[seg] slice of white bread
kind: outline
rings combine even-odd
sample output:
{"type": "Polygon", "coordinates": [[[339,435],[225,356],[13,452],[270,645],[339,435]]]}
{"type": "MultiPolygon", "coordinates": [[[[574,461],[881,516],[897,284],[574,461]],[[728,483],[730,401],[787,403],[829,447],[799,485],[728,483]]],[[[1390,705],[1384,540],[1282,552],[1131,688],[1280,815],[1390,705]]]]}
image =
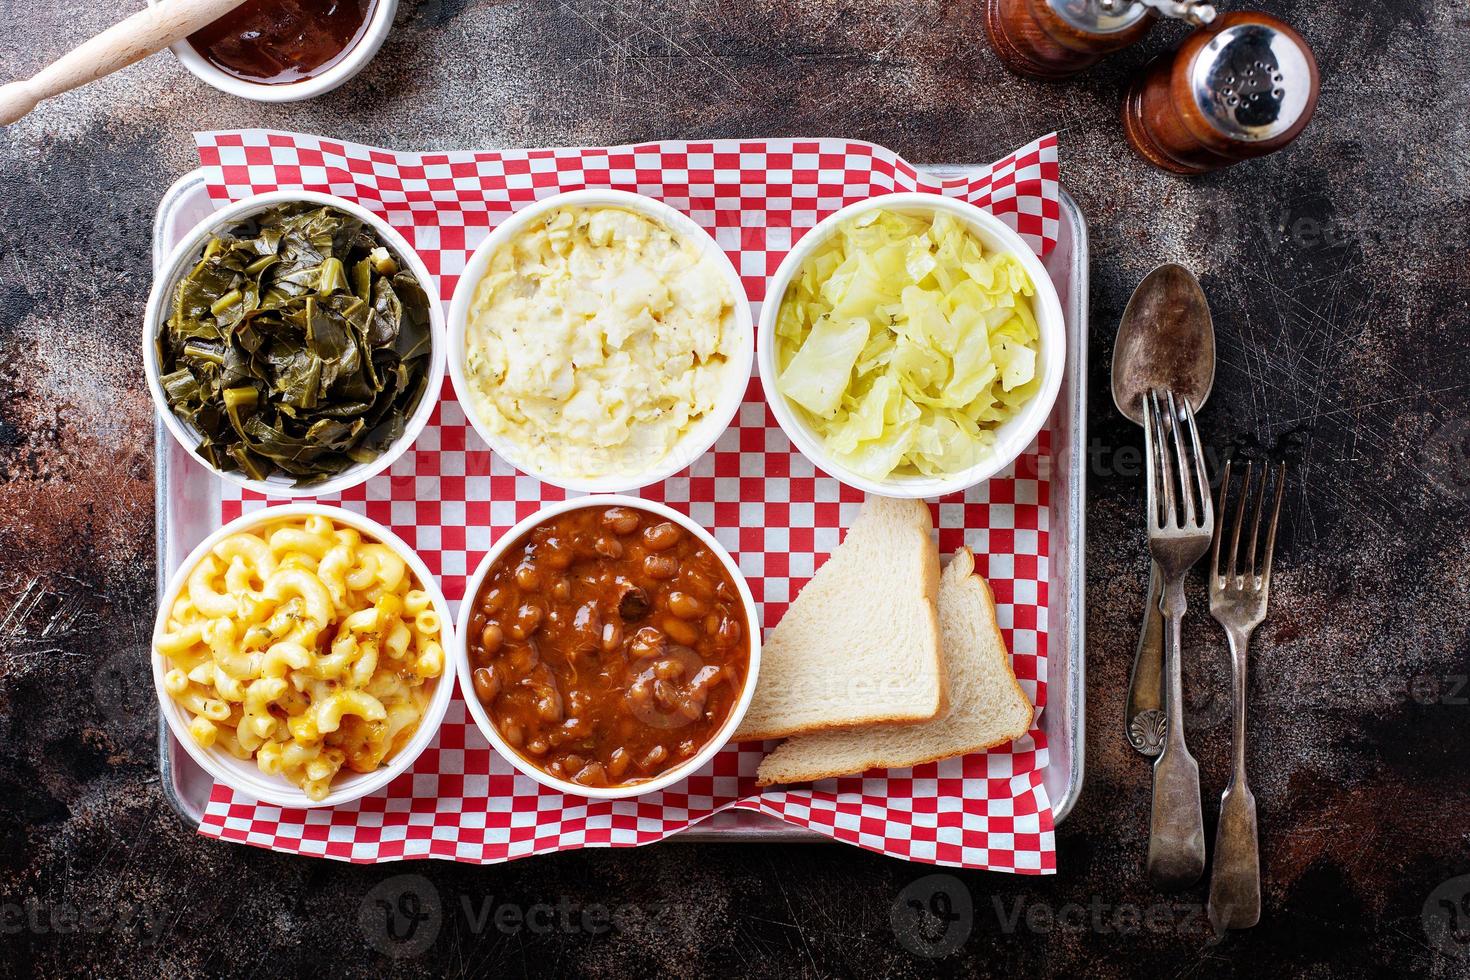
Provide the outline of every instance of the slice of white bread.
{"type": "Polygon", "coordinates": [[[920,722],[936,718],[946,707],[946,679],[939,642],[937,607],[939,564],[929,507],[921,501],[869,496],[845,538],[796,598],[763,647],[756,691],[736,739],[776,738],[855,725],[920,722]]]}
{"type": "Polygon", "coordinates": [[[944,570],[939,590],[938,611],[950,696],[949,710],[931,722],[913,725],[825,732],[794,738],[781,744],[760,763],[757,784],[806,782],[878,768],[902,768],[984,750],[1013,740],[1028,732],[1034,713],[1014,674],[1008,652],[997,625],[993,596],[986,581],[974,571],[974,554],[962,547],[944,570]]]}

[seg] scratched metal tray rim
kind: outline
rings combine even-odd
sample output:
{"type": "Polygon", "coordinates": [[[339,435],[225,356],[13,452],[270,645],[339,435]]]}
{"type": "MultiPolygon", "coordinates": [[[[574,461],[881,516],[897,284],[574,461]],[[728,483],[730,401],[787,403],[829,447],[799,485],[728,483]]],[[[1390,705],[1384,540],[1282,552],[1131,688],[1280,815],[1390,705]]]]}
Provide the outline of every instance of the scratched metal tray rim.
{"type": "MultiPolygon", "coordinates": [[[[1048,735],[1049,762],[1043,773],[1056,824],[1061,822],[1074,806],[1082,787],[1085,765],[1085,520],[1086,382],[1088,311],[1088,249],[1086,221],[1066,189],[1060,191],[1060,224],[1058,245],[1044,262],[1059,288],[1067,324],[1068,348],[1064,383],[1050,422],[1052,437],[1051,551],[1048,614],[1048,704],[1040,715],[1040,725],[1048,735]]],[[[158,602],[175,567],[204,535],[184,541],[174,523],[175,486],[189,479],[211,488],[216,526],[218,481],[171,440],[160,418],[155,417],[155,517],[158,602]]],[[[158,737],[161,783],[166,800],[188,828],[199,829],[213,782],[178,745],[160,715],[158,737]]],[[[763,842],[827,842],[831,838],[749,810],[726,810],[671,838],[682,841],[763,842]]],[[[159,267],[175,238],[211,209],[202,169],[183,174],[162,196],[154,222],[153,265],[159,267]]],[[[919,165],[918,170],[932,176],[952,178],[968,175],[974,165],[919,165]]]]}

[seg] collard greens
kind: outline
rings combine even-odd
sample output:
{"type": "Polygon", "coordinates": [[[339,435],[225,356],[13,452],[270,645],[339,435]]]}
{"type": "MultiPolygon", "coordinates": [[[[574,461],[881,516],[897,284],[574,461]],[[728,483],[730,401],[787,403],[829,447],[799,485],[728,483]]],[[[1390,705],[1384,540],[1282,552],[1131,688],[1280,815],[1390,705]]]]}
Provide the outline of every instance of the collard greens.
{"type": "Polygon", "coordinates": [[[162,385],[173,412],[203,435],[199,453],[220,471],[240,470],[255,480],[284,472],[300,486],[323,481],[355,464],[373,460],[401,435],[425,391],[431,352],[428,296],[412,273],[404,269],[362,221],[337,209],[303,202],[277,206],[209,240],[198,263],[175,286],[171,314],[157,339],[162,385]]]}
{"type": "Polygon", "coordinates": [[[776,323],[777,386],[841,462],[868,478],[882,480],[896,473],[941,477],[956,474],[979,462],[994,445],[996,430],[1038,391],[1039,330],[1031,305],[1034,287],[1020,263],[1009,254],[987,254],[979,240],[947,213],[923,217],[877,209],[846,222],[805,261],[785,293],[776,323]]]}

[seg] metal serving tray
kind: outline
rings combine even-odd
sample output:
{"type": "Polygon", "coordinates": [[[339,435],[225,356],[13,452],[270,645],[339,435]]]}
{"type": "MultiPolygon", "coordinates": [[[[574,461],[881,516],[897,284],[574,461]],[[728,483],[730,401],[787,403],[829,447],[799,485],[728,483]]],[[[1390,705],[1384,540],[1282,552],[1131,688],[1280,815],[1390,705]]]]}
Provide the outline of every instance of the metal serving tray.
{"type": "MultiPolygon", "coordinates": [[[[1042,777],[1058,824],[1076,803],[1083,783],[1085,739],[1085,581],[1086,379],[1088,312],[1088,247],[1086,223],[1074,200],[1063,190],[1060,196],[1059,241],[1044,263],[1060,294],[1067,330],[1068,348],[1063,383],[1051,420],[1052,489],[1050,509],[1050,584],[1047,706],[1040,714],[1040,728],[1048,735],[1049,761],[1042,777]]],[[[169,577],[194,547],[219,526],[220,481],[196,462],[169,436],[160,418],[155,420],[157,583],[159,602],[169,577]]],[[[161,716],[158,736],[162,784],[166,798],[184,823],[198,829],[214,782],[177,743],[161,716]]],[[[181,176],[163,196],[154,223],[153,260],[155,270],[189,229],[214,210],[201,169],[181,176]]],[[[727,810],[676,836],[681,841],[824,842],[828,837],[749,810],[727,810]]],[[[964,165],[930,165],[917,168],[935,177],[967,177],[975,168],[964,165]]]]}

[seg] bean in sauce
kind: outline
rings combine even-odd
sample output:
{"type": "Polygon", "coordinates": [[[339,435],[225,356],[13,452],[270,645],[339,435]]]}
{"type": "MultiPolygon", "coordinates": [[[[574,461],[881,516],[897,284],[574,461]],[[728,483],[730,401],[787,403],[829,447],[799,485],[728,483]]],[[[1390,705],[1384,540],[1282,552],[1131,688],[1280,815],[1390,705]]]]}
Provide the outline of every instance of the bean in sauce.
{"type": "Polygon", "coordinates": [[[626,786],[651,779],[690,758],[721,729],[742,692],[749,668],[748,625],[739,591],[720,559],[693,534],[655,514],[628,507],[588,507],[559,514],[531,530],[502,554],[476,596],[469,642],[475,694],[506,742],[544,772],[591,787],[626,786]]]}

